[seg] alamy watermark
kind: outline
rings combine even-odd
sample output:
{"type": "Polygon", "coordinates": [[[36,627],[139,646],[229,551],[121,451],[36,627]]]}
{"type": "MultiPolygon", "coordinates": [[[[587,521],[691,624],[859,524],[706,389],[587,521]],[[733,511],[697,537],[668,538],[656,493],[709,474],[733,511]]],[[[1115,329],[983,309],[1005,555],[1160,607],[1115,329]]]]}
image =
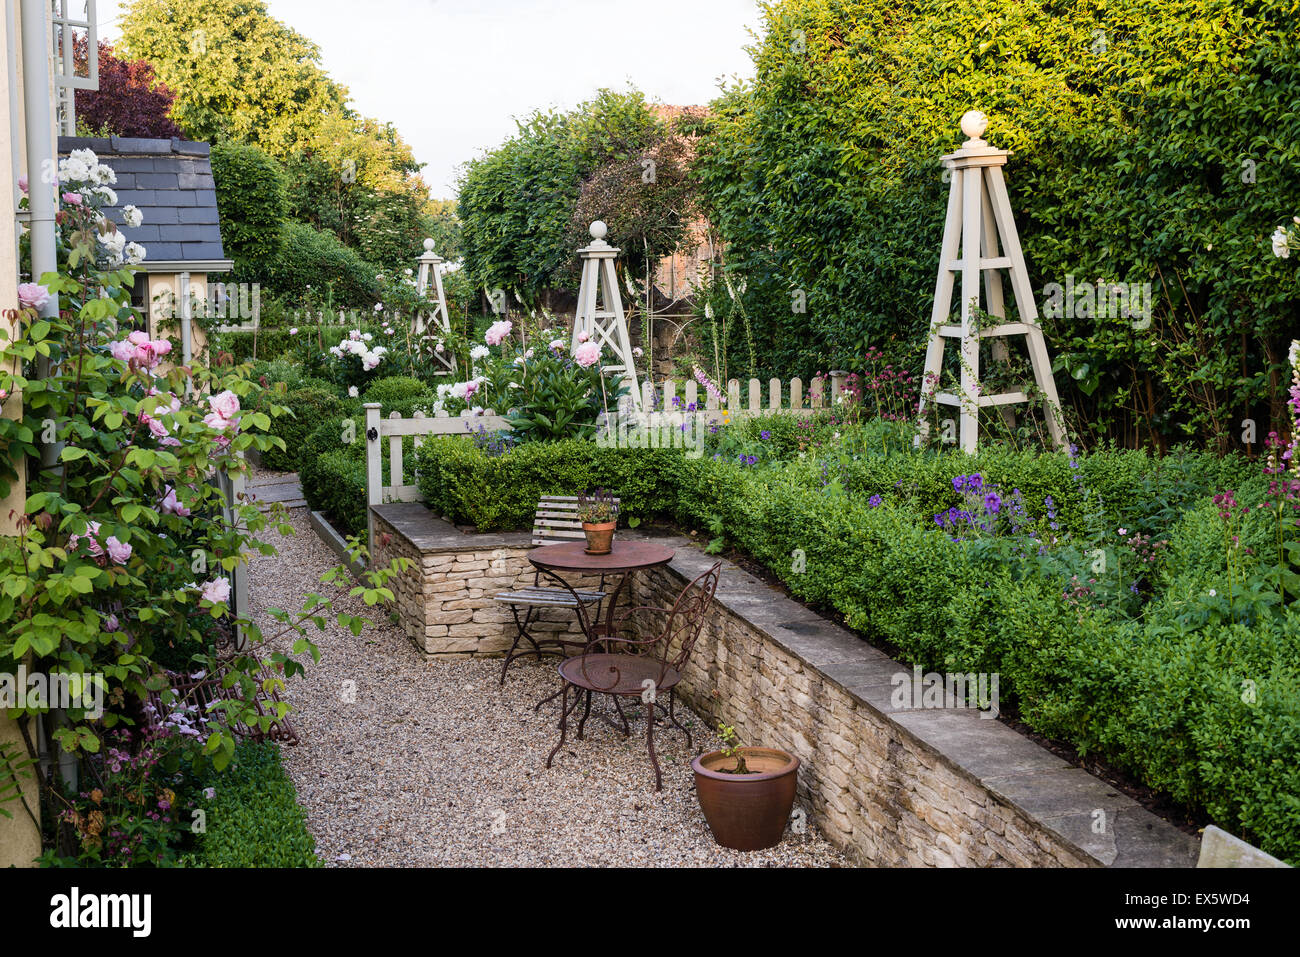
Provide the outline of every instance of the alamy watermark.
{"type": "Polygon", "coordinates": [[[25,665],[20,665],[16,673],[0,673],[0,709],[84,709],[88,717],[95,719],[103,716],[104,678],[103,674],[59,673],[27,672],[25,665]]]}
{"type": "Polygon", "coordinates": [[[921,667],[915,667],[911,673],[898,672],[891,676],[891,706],[900,709],[912,709],[977,708],[982,719],[996,718],[999,713],[999,673],[922,673],[921,667]]]}
{"type": "Polygon", "coordinates": [[[1150,327],[1152,319],[1152,283],[1108,283],[1076,282],[1073,274],[1068,274],[1064,285],[1052,282],[1043,288],[1044,301],[1042,313],[1045,318],[1118,318],[1130,320],[1133,328],[1140,331],[1150,327]]]}
{"type": "Polygon", "coordinates": [[[687,458],[699,459],[703,455],[709,416],[697,413],[611,413],[599,428],[596,437],[597,446],[603,448],[654,449],[685,449],[687,458]]]}

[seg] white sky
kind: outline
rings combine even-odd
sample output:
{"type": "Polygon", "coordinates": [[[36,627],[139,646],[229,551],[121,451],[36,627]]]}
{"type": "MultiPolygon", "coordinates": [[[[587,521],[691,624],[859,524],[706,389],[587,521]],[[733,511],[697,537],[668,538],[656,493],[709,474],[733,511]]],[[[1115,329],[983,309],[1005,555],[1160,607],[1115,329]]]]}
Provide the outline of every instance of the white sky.
{"type": "MultiPolygon", "coordinates": [[[[354,107],[366,115],[393,122],[425,167],[424,175],[435,197],[452,197],[457,167],[515,132],[512,118],[551,106],[567,109],[590,97],[599,87],[625,88],[630,81],[652,100],[675,105],[705,104],[716,95],[719,78],[752,75],[752,64],[743,47],[752,41],[747,28],[758,27],[759,14],[755,0],[366,0],[269,0],[270,13],[320,45],[325,71],[350,89],[354,107]]],[[[100,0],[100,34],[115,40],[121,1],[100,0]]]]}

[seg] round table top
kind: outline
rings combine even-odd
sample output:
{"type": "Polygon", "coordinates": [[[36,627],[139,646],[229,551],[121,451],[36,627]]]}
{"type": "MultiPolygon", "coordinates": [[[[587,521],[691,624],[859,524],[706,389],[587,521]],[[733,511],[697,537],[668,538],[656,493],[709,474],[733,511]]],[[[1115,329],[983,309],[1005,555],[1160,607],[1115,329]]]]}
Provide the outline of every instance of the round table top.
{"type": "Polygon", "coordinates": [[[587,555],[585,541],[577,541],[539,547],[532,550],[527,557],[535,566],[562,571],[585,572],[622,572],[666,564],[675,556],[674,550],[664,545],[641,541],[615,541],[611,553],[604,555],[587,555]]]}

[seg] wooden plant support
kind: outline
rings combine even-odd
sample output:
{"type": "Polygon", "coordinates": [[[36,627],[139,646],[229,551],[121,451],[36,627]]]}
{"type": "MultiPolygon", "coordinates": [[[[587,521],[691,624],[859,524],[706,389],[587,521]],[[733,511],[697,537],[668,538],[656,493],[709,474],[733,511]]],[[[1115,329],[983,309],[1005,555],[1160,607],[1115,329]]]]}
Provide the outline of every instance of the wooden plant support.
{"type": "Polygon", "coordinates": [[[1025,335],[1036,384],[1047,401],[1047,424],[1053,444],[1060,450],[1067,447],[1058,394],[1002,172],[1010,152],[994,148],[981,138],[988,122],[984,114],[972,110],[962,117],[961,128],[968,138],[957,152],[941,157],[952,177],[918,411],[922,425],[917,444],[929,433],[924,415],[930,402],[959,408],[959,442],[962,450],[973,455],[978,447],[978,410],[995,406],[1012,426],[1015,412],[1009,406],[1030,401],[1024,390],[986,396],[981,391],[979,342],[991,338],[994,360],[1005,364],[1009,355],[1005,336],[1025,335]],[[947,339],[959,340],[961,363],[959,394],[937,392],[947,339]],[[1018,314],[1017,322],[1008,322],[1000,270],[1007,270],[1018,314]],[[989,314],[1002,322],[979,329],[976,319],[981,307],[980,282],[982,276],[989,314]],[[955,276],[961,274],[960,324],[950,324],[955,276]]]}

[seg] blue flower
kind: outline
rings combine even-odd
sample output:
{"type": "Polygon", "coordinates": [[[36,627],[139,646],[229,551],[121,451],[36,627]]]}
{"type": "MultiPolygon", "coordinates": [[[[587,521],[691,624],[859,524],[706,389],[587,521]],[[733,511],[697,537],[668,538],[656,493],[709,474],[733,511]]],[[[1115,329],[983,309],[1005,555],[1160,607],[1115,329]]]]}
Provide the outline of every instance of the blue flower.
{"type": "Polygon", "coordinates": [[[984,506],[986,511],[991,514],[998,514],[1002,503],[1000,496],[995,492],[989,492],[984,497],[984,506]]]}
{"type": "Polygon", "coordinates": [[[771,436],[771,432],[768,430],[762,430],[760,434],[761,440],[765,441],[769,440],[771,436]]]}
{"type": "Polygon", "coordinates": [[[883,503],[882,497],[878,494],[871,496],[868,500],[868,505],[873,508],[881,506],[883,503]]]}
{"type": "Polygon", "coordinates": [[[953,478],[952,483],[954,490],[959,492],[964,489],[967,480],[965,476],[958,476],[953,478]]]}

